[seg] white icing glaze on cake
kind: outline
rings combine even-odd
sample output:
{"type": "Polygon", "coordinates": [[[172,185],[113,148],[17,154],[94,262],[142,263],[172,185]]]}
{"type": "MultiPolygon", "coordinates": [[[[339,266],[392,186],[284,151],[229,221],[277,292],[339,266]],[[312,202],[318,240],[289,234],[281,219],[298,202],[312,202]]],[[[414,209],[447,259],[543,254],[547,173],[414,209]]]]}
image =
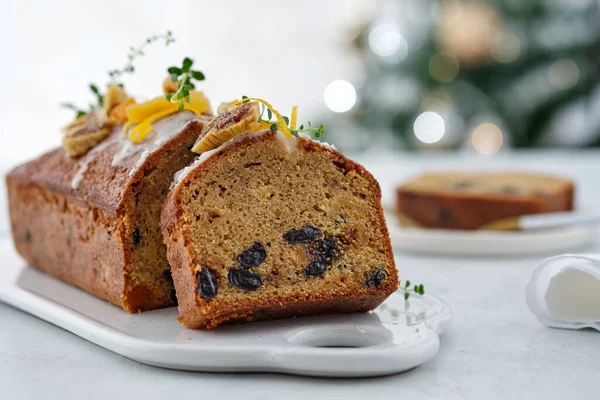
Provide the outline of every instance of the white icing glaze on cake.
{"type": "MultiPolygon", "coordinates": [[[[115,143],[114,139],[107,138],[93,148],[86,154],[82,157],[82,161],[78,169],[74,175],[71,181],[71,189],[77,189],[84,177],[84,176],[88,169],[90,164],[97,156],[101,152],[105,149],[110,145],[115,143]]],[[[120,130],[120,127],[116,128],[120,130]]]]}
{"type": "MultiPolygon", "coordinates": [[[[189,173],[204,161],[200,155],[188,166],[178,171],[174,175],[172,183],[171,181],[170,190],[171,190],[177,186],[189,173]]],[[[203,153],[203,155],[206,154],[211,153],[209,156],[216,150],[213,150],[203,153]]]]}
{"type": "MultiPolygon", "coordinates": [[[[91,163],[97,156],[101,152],[111,144],[120,143],[121,147],[119,151],[114,155],[111,165],[115,167],[123,166],[129,158],[139,155],[136,163],[130,170],[128,176],[132,177],[135,173],[144,163],[149,156],[160,148],[171,139],[180,133],[186,127],[188,123],[198,118],[193,112],[185,111],[173,114],[156,121],[152,124],[153,130],[140,144],[134,144],[130,140],[119,137],[122,129],[122,125],[116,127],[111,136],[90,150],[86,155],[82,156],[82,162],[71,180],[71,189],[77,189],[78,188],[91,163]]],[[[206,120],[210,117],[201,116],[202,120],[206,120]]]]}
{"type": "Polygon", "coordinates": [[[277,135],[276,136],[277,140],[283,144],[286,148],[288,152],[289,153],[293,151],[296,148],[297,144],[298,138],[294,137],[295,136],[290,137],[286,137],[284,134],[279,131],[277,131],[277,135]]]}
{"type": "MultiPolygon", "coordinates": [[[[152,123],[153,131],[147,136],[145,140],[140,143],[136,144],[127,139],[122,139],[123,146],[120,151],[115,154],[112,161],[112,166],[114,167],[123,165],[125,161],[138,154],[142,153],[141,159],[146,152],[146,157],[161,147],[162,145],[182,131],[189,122],[197,118],[194,113],[187,111],[183,111],[170,115],[152,123]]],[[[137,163],[135,168],[129,172],[131,177],[142,164],[143,163],[137,163]]]]}
{"type": "MultiPolygon", "coordinates": [[[[151,153],[152,152],[148,150],[144,150],[146,151],[142,152],[136,164],[129,172],[129,177],[132,177],[139,168],[140,168],[151,153]]],[[[160,146],[156,147],[159,148],[160,146]]]]}

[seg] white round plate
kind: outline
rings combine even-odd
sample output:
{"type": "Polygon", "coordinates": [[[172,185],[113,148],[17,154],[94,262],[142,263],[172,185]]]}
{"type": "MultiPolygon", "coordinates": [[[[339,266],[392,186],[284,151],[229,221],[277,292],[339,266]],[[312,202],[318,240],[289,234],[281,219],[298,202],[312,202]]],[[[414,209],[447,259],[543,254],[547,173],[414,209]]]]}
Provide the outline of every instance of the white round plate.
{"type": "Polygon", "coordinates": [[[185,329],[176,321],[177,310],[173,308],[131,314],[25,265],[18,257],[8,241],[0,242],[0,300],[58,326],[109,350],[142,363],[160,367],[193,371],[234,372],[260,371],[319,376],[352,377],[374,376],[398,373],[415,367],[432,359],[438,352],[440,341],[439,337],[451,324],[452,315],[449,306],[441,300],[428,294],[424,296],[412,295],[408,302],[404,301],[402,292],[395,293],[373,312],[288,319],[223,326],[207,331],[185,329]]]}
{"type": "Polygon", "coordinates": [[[577,226],[535,231],[471,231],[432,229],[423,229],[401,226],[393,212],[386,210],[386,219],[392,244],[395,251],[439,255],[465,255],[510,256],[545,253],[558,253],[583,247],[592,243],[597,239],[597,229],[593,226],[577,226]]]}

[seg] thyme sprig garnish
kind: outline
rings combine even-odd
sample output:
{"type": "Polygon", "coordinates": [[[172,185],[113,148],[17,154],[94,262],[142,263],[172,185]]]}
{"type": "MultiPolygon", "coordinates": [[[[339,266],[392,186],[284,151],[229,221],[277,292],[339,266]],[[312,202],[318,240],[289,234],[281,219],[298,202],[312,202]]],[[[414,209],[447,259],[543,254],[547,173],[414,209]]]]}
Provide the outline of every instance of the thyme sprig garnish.
{"type": "Polygon", "coordinates": [[[130,47],[130,50],[127,56],[127,62],[123,67],[110,70],[108,72],[110,78],[109,85],[122,84],[119,79],[126,74],[135,72],[134,62],[139,56],[143,56],[146,47],[151,44],[163,40],[166,47],[177,40],[173,36],[171,31],[167,31],[165,34],[153,35],[145,39],[143,43],[136,47],[130,47]]]}
{"type": "MultiPolygon", "coordinates": [[[[297,128],[291,126],[290,119],[286,116],[282,116],[287,128],[292,135],[299,138],[299,133],[304,133],[304,132],[312,134],[316,138],[322,137],[326,132],[323,124],[321,124],[317,127],[313,127],[310,121],[308,121],[306,127],[303,123],[297,128]]],[[[261,114],[258,122],[263,123],[270,124],[270,130],[274,132],[282,128],[280,123],[271,121],[275,111],[261,102],[261,114]],[[267,112],[267,118],[263,120],[263,116],[265,111],[267,112]]],[[[250,101],[249,97],[244,95],[242,98],[242,103],[246,103],[250,101]]]]}
{"type": "Polygon", "coordinates": [[[178,110],[183,111],[185,102],[190,103],[190,91],[194,90],[195,86],[192,80],[201,81],[205,79],[205,75],[200,71],[191,69],[193,64],[193,60],[187,57],[183,61],[181,67],[172,66],[167,69],[172,81],[177,83],[177,90],[173,93],[168,93],[164,96],[171,102],[178,105],[178,110]]]}
{"type": "Polygon", "coordinates": [[[80,118],[88,113],[103,107],[103,103],[104,97],[96,85],[92,83],[88,86],[96,98],[96,104],[90,103],[87,111],[80,108],[76,106],[72,103],[61,103],[61,107],[72,110],[76,112],[76,119],[80,118]]]}
{"type": "Polygon", "coordinates": [[[407,280],[404,287],[400,287],[404,292],[404,300],[408,300],[411,294],[411,293],[415,293],[421,295],[421,296],[425,294],[423,283],[418,285],[416,283],[411,289],[411,281],[407,280]]]}
{"type": "MultiPolygon", "coordinates": [[[[143,43],[137,47],[131,47],[128,55],[127,56],[127,63],[121,68],[113,69],[108,71],[109,79],[107,86],[119,85],[124,86],[120,79],[124,75],[135,71],[134,61],[140,56],[144,56],[145,47],[157,41],[164,40],[166,46],[176,41],[171,31],[167,31],[165,34],[157,35],[153,35],[145,39],[143,43]]],[[[76,119],[103,107],[103,95],[95,84],[90,84],[89,87],[97,99],[97,104],[90,104],[87,110],[81,108],[76,106],[72,103],[61,103],[61,107],[72,110],[76,112],[76,119]]]]}
{"type": "Polygon", "coordinates": [[[310,121],[307,122],[307,127],[306,127],[302,124],[299,126],[297,130],[291,129],[290,130],[290,131],[294,136],[299,137],[298,133],[303,132],[307,132],[313,135],[314,137],[319,138],[323,136],[326,132],[323,124],[320,124],[317,128],[312,126],[310,121]]]}

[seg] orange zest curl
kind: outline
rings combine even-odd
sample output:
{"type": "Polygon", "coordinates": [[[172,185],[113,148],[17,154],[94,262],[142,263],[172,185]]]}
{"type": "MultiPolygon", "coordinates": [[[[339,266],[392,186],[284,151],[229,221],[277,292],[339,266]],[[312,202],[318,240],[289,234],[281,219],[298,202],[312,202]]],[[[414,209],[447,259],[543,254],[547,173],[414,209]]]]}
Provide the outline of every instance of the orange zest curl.
{"type": "MultiPolygon", "coordinates": [[[[153,131],[152,123],[157,120],[180,111],[177,104],[171,102],[163,96],[160,96],[140,104],[129,104],[126,108],[126,115],[128,122],[123,126],[122,136],[127,137],[134,143],[140,143],[153,131]],[[137,124],[133,129],[129,130],[133,124],[137,124]]],[[[197,115],[204,113],[210,109],[210,105],[209,101],[201,91],[191,91],[189,104],[186,102],[183,109],[192,112],[197,115]]]]}

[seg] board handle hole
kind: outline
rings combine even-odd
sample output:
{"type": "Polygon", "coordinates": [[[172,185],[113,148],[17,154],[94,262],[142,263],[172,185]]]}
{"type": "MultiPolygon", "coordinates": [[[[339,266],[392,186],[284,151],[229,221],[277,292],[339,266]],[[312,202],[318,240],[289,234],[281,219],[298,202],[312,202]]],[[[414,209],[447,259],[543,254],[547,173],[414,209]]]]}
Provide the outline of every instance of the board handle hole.
{"type": "Polygon", "coordinates": [[[296,333],[287,340],[292,344],[312,347],[327,348],[359,348],[375,346],[383,344],[389,341],[385,336],[371,329],[347,328],[309,328],[296,333]]]}

